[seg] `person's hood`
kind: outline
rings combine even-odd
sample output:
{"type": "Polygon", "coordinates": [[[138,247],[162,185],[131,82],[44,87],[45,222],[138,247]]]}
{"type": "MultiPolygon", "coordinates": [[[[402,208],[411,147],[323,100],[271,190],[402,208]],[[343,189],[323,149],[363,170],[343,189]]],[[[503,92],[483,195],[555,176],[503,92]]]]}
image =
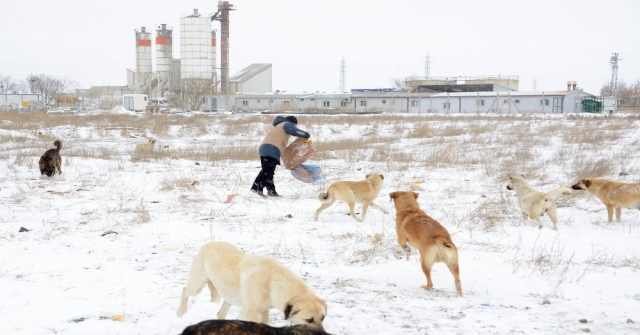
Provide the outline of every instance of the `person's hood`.
{"type": "Polygon", "coordinates": [[[273,126],[275,126],[283,122],[291,122],[285,117],[281,116],[277,116],[274,120],[273,122],[273,126]]]}

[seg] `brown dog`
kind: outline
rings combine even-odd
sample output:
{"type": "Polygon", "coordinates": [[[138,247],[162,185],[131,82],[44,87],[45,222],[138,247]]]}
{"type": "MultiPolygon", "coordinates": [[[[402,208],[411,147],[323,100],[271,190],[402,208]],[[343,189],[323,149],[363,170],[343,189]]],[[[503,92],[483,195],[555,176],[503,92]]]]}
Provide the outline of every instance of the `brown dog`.
{"type": "Polygon", "coordinates": [[[56,172],[61,175],[61,167],[62,159],[61,161],[60,150],[63,143],[59,140],[55,140],[54,143],[55,149],[50,149],[45,152],[41,157],[39,161],[39,168],[42,175],[46,175],[49,177],[55,176],[56,172]]]}
{"type": "Polygon", "coordinates": [[[260,323],[236,320],[206,320],[185,328],[181,335],[253,335],[257,334],[264,335],[331,335],[324,331],[311,325],[296,325],[288,327],[273,327],[260,323]]]}
{"type": "Polygon", "coordinates": [[[315,211],[314,220],[318,220],[319,214],[324,210],[329,207],[337,200],[345,202],[349,207],[351,217],[360,222],[364,220],[369,205],[380,210],[384,213],[388,213],[384,208],[372,202],[377,198],[379,192],[383,185],[384,176],[381,174],[367,174],[365,180],[359,181],[338,181],[331,184],[326,193],[319,193],[318,198],[323,204],[315,211]],[[362,214],[360,219],[356,214],[354,209],[357,202],[362,203],[362,214]]]}
{"type": "Polygon", "coordinates": [[[432,289],[433,285],[431,277],[431,269],[434,263],[439,262],[444,262],[454,276],[457,295],[462,296],[461,282],[459,276],[458,254],[456,246],[452,241],[450,235],[447,230],[436,221],[419,208],[417,201],[418,193],[406,191],[398,191],[390,193],[391,199],[393,199],[396,210],[396,228],[398,239],[398,244],[407,251],[407,260],[409,256],[410,250],[406,243],[419,250],[422,269],[427,279],[427,285],[422,287],[428,289],[432,289]]]}
{"type": "Polygon", "coordinates": [[[611,223],[614,209],[616,214],[616,221],[621,222],[621,208],[636,209],[640,209],[640,183],[625,183],[604,179],[586,178],[580,180],[575,184],[570,187],[575,190],[586,190],[590,193],[598,197],[607,208],[608,222],[611,223]]]}

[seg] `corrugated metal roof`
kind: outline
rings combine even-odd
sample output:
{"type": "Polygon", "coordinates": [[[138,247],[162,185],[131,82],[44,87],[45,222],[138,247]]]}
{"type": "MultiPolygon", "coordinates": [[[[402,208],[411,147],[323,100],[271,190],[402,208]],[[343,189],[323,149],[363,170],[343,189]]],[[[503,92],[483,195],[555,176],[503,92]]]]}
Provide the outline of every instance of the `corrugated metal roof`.
{"type": "MultiPolygon", "coordinates": [[[[510,96],[514,97],[537,96],[563,96],[580,92],[581,91],[492,91],[490,92],[467,92],[443,93],[412,93],[404,92],[400,93],[396,92],[392,93],[374,94],[352,94],[352,98],[412,98],[435,97],[478,97],[476,96],[485,97],[493,97],[497,96],[504,97],[510,96]]],[[[583,96],[585,94],[590,95],[590,93],[582,92],[583,96]]]]}
{"type": "Polygon", "coordinates": [[[229,80],[229,82],[244,82],[256,75],[270,68],[273,65],[269,63],[254,63],[245,68],[232,76],[229,80]]]}

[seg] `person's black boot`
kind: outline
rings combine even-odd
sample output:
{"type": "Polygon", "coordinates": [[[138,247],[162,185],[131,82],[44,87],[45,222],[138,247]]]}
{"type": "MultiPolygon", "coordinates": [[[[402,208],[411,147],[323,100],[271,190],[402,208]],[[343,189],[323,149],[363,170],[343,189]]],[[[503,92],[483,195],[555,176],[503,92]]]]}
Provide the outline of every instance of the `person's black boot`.
{"type": "Polygon", "coordinates": [[[269,190],[267,194],[270,197],[280,197],[280,195],[274,190],[269,190]]]}
{"type": "Polygon", "coordinates": [[[252,192],[261,196],[262,197],[266,197],[263,192],[263,191],[253,187],[251,188],[251,192],[252,192]]]}

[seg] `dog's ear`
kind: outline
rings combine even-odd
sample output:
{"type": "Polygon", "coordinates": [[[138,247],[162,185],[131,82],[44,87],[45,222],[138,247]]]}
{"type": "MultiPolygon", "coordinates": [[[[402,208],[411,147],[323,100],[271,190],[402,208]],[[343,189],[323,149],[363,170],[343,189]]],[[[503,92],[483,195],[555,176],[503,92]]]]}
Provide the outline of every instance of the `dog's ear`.
{"type": "Polygon", "coordinates": [[[585,178],[584,183],[587,188],[591,185],[591,184],[590,180],[586,180],[585,178]]]}
{"type": "Polygon", "coordinates": [[[286,320],[288,320],[291,315],[291,311],[293,306],[289,304],[287,304],[284,310],[285,321],[286,320]]]}
{"type": "Polygon", "coordinates": [[[525,178],[524,174],[519,175],[523,178],[525,178]]]}
{"type": "Polygon", "coordinates": [[[397,192],[391,192],[389,195],[391,199],[395,199],[397,192]]]}
{"type": "Polygon", "coordinates": [[[380,173],[380,177],[383,181],[384,180],[384,176],[381,174],[380,173]]]}
{"type": "Polygon", "coordinates": [[[415,192],[412,192],[416,200],[418,198],[419,194],[415,192]]]}

